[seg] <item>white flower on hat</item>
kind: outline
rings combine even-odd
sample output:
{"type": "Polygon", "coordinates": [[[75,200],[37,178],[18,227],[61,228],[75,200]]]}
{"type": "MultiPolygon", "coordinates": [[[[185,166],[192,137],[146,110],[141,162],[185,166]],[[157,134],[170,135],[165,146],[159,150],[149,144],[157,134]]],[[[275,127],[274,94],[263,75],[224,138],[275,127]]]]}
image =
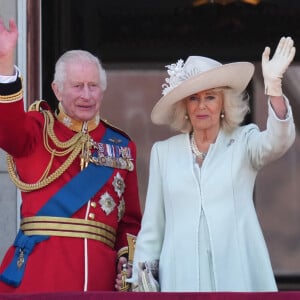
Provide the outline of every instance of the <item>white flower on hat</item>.
{"type": "Polygon", "coordinates": [[[163,90],[162,89],[162,94],[165,95],[168,93],[182,82],[185,78],[185,73],[183,69],[184,60],[180,59],[177,62],[167,66],[165,67],[169,69],[167,71],[170,77],[165,79],[166,83],[165,82],[162,86],[163,90]]]}
{"type": "Polygon", "coordinates": [[[164,96],[184,81],[192,77],[209,70],[210,69],[221,65],[221,63],[209,58],[204,57],[190,56],[185,62],[181,59],[174,63],[165,67],[169,69],[167,71],[170,77],[165,79],[166,83],[162,85],[163,90],[162,93],[164,96]]]}

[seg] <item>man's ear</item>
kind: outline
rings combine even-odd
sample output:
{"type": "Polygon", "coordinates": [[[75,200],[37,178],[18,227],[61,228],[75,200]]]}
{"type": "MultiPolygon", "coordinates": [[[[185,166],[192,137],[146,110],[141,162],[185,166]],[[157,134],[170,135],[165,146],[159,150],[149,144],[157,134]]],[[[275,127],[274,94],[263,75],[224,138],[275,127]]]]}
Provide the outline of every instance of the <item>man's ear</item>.
{"type": "Polygon", "coordinates": [[[61,94],[59,89],[57,83],[52,82],[51,86],[54,93],[58,101],[61,101],[61,94]]]}

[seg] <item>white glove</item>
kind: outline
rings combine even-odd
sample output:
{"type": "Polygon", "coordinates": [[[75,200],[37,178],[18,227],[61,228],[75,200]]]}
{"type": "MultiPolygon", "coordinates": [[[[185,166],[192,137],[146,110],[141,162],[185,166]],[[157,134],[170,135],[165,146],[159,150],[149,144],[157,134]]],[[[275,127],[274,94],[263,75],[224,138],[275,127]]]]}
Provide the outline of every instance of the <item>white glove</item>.
{"type": "Polygon", "coordinates": [[[290,37],[282,37],[279,42],[275,52],[271,60],[269,60],[270,48],[266,47],[262,55],[262,71],[264,79],[265,90],[265,94],[271,96],[282,96],[282,90],[281,86],[282,80],[283,75],[292,61],[295,55],[295,51],[294,42],[290,37]]]}

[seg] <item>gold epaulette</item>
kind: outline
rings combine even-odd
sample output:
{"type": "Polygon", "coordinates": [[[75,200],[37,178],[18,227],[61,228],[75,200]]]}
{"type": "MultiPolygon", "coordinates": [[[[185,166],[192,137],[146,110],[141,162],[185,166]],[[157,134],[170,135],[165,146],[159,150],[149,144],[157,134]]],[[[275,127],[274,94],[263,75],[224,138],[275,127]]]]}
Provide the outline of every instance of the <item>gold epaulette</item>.
{"type": "Polygon", "coordinates": [[[37,100],[35,101],[29,106],[28,111],[38,111],[40,112],[44,110],[50,110],[49,104],[44,100],[37,100]]]}

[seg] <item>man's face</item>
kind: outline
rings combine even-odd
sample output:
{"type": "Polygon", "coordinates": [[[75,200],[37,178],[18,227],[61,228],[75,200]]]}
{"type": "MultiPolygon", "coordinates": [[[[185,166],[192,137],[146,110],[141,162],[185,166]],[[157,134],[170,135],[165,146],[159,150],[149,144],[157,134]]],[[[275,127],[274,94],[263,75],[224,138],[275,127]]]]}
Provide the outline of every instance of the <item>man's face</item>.
{"type": "Polygon", "coordinates": [[[66,114],[72,118],[81,121],[88,121],[93,119],[100,112],[100,106],[103,96],[103,92],[100,86],[100,81],[98,68],[94,63],[77,61],[78,62],[73,62],[66,65],[66,77],[61,90],[59,90],[56,84],[52,86],[57,98],[60,102],[66,114]]]}

